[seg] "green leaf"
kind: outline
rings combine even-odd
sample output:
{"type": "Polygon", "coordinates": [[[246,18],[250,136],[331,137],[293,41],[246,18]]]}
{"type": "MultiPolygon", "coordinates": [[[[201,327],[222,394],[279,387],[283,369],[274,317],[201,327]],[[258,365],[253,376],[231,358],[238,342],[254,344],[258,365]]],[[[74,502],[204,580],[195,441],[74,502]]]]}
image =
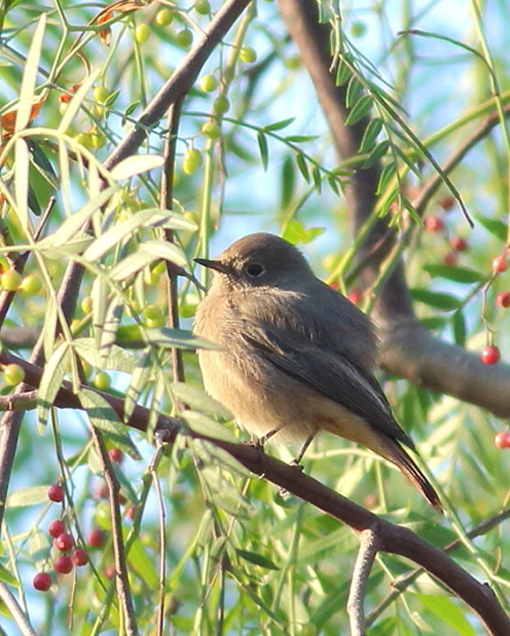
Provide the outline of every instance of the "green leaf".
{"type": "Polygon", "coordinates": [[[297,166],[300,171],[306,182],[309,182],[310,180],[309,172],[305,157],[301,154],[300,153],[296,155],[296,162],[297,166]]]}
{"type": "Polygon", "coordinates": [[[99,350],[96,345],[95,339],[91,338],[80,338],[73,341],[73,346],[77,354],[84,360],[93,367],[103,370],[110,370],[131,373],[136,364],[136,360],[134,356],[117,345],[112,345],[104,350],[99,350]]]}
{"type": "Polygon", "coordinates": [[[38,71],[40,55],[42,47],[44,34],[46,23],[46,13],[42,12],[40,16],[35,30],[31,38],[30,48],[27,56],[21,84],[20,94],[15,126],[15,132],[18,132],[27,127],[32,117],[32,110],[35,100],[35,88],[38,71]]]}
{"type": "Polygon", "coordinates": [[[173,382],[170,386],[173,395],[192,409],[199,410],[224,419],[231,419],[233,415],[218,402],[209,396],[202,390],[182,382],[173,382]]]}
{"type": "Polygon", "coordinates": [[[237,555],[243,559],[249,562],[264,568],[274,570],[278,570],[280,569],[272,560],[257,553],[250,551],[240,549],[236,549],[237,555]]]}
{"type": "Polygon", "coordinates": [[[366,169],[370,167],[380,160],[387,152],[390,146],[389,140],[383,140],[376,145],[370,153],[368,157],[363,164],[363,169],[366,169]]]}
{"type": "Polygon", "coordinates": [[[54,170],[52,165],[39,145],[32,139],[26,139],[27,144],[30,152],[30,156],[32,164],[35,168],[50,185],[53,189],[58,190],[60,186],[58,178],[54,170]]]}
{"type": "Polygon", "coordinates": [[[430,291],[425,289],[411,289],[410,291],[412,299],[414,300],[438,309],[449,311],[456,309],[462,304],[459,299],[449,294],[430,291]]]}
{"type": "Polygon", "coordinates": [[[40,485],[40,486],[21,488],[8,494],[6,502],[6,507],[9,508],[31,506],[49,502],[47,492],[49,486],[44,486],[40,485]]]}
{"type": "Polygon", "coordinates": [[[345,100],[346,108],[350,109],[362,98],[363,94],[363,87],[357,78],[353,76],[350,79],[348,83],[347,88],[345,100]]]}
{"type": "Polygon", "coordinates": [[[377,187],[376,194],[380,194],[383,193],[389,183],[395,176],[397,172],[395,162],[391,162],[386,164],[383,168],[380,175],[377,187]]]}
{"type": "Polygon", "coordinates": [[[19,582],[4,565],[0,563],[0,581],[9,585],[16,587],[21,587],[19,582]]]}
{"type": "Polygon", "coordinates": [[[113,268],[110,273],[110,279],[117,282],[120,282],[125,280],[136,274],[147,266],[151,264],[158,259],[158,256],[140,248],[135,253],[130,254],[125,258],[119,261],[113,268]]]}
{"type": "Polygon", "coordinates": [[[85,224],[89,221],[93,214],[109,201],[112,196],[120,187],[114,185],[104,190],[98,195],[89,201],[76,212],[67,218],[62,224],[58,230],[38,243],[39,248],[50,247],[54,248],[64,246],[80,232],[85,224]]]}
{"type": "Polygon", "coordinates": [[[335,80],[336,86],[342,86],[352,75],[351,67],[347,64],[342,59],[338,65],[335,80]]]}
{"type": "Polygon", "coordinates": [[[74,120],[85,99],[86,95],[97,79],[101,71],[100,67],[89,74],[79,87],[68,104],[58,127],[59,133],[64,133],[74,120]]]}
{"type": "Polygon", "coordinates": [[[445,623],[451,627],[459,636],[476,636],[476,632],[465,616],[464,609],[459,607],[450,599],[445,596],[418,593],[414,595],[431,613],[440,618],[441,622],[445,623]]]}
{"type": "Polygon", "coordinates": [[[219,346],[202,338],[198,338],[191,332],[185,330],[165,328],[154,328],[145,330],[147,339],[151,344],[166,348],[177,348],[190,349],[203,348],[215,350],[220,350],[219,346]]]}
{"type": "Polygon", "coordinates": [[[142,355],[136,364],[131,374],[130,383],[125,393],[124,406],[124,412],[123,416],[126,421],[130,418],[136,406],[141,393],[149,387],[149,383],[152,373],[151,363],[152,357],[152,352],[146,350],[142,355]]]}
{"type": "Polygon", "coordinates": [[[363,95],[356,103],[352,108],[349,113],[346,120],[346,125],[353,125],[364,117],[368,115],[371,109],[373,104],[373,98],[369,95],[363,95]]]}
{"type": "Polygon", "coordinates": [[[275,131],[280,130],[286,127],[293,122],[294,122],[295,118],[291,117],[271,124],[269,124],[263,127],[263,131],[275,131]]]}
{"type": "Polygon", "coordinates": [[[291,219],[286,225],[282,235],[282,238],[294,244],[306,244],[310,242],[325,231],[325,228],[321,228],[319,227],[306,229],[301,222],[296,219],[291,219]]]}
{"type": "Polygon", "coordinates": [[[176,244],[161,240],[152,240],[150,241],[145,241],[140,247],[140,249],[154,255],[158,258],[170,261],[178,266],[184,267],[189,263],[182,248],[176,244]]]}
{"type": "Polygon", "coordinates": [[[460,346],[464,347],[466,343],[466,335],[467,331],[464,316],[462,310],[454,311],[452,324],[453,328],[453,332],[455,343],[460,346]]]}
{"type": "Polygon", "coordinates": [[[375,118],[370,120],[366,128],[360,145],[359,152],[361,154],[368,152],[375,144],[377,138],[381,131],[383,126],[383,121],[379,118],[375,118]]]}
{"type": "Polygon", "coordinates": [[[475,216],[476,221],[477,221],[489,232],[500,240],[506,242],[508,234],[508,225],[497,219],[491,219],[481,216],[475,216]]]}
{"type": "Polygon", "coordinates": [[[124,180],[153,169],[161,167],[164,163],[164,156],[153,154],[143,154],[141,155],[133,155],[128,157],[112,168],[110,172],[111,177],[116,181],[124,180]]]}
{"type": "Polygon", "coordinates": [[[281,180],[280,178],[281,186],[280,205],[281,209],[286,209],[290,204],[294,195],[295,187],[295,171],[293,159],[288,155],[286,155],[282,163],[281,174],[281,180]]]}
{"type": "Polygon", "coordinates": [[[460,267],[457,267],[435,264],[424,265],[423,269],[429,273],[432,277],[438,277],[453,281],[455,282],[468,284],[477,283],[483,281],[486,277],[472,269],[460,267]]]}
{"type": "Polygon", "coordinates": [[[259,149],[260,154],[264,170],[267,170],[268,164],[268,149],[267,140],[264,134],[260,130],[257,134],[257,138],[259,149]]]}
{"type": "Polygon", "coordinates": [[[70,357],[69,343],[63,342],[58,345],[45,365],[37,393],[38,406],[37,407],[37,415],[38,425],[42,427],[46,426],[49,410],[53,406],[56,396],[62,385],[63,380],[70,357]]]}

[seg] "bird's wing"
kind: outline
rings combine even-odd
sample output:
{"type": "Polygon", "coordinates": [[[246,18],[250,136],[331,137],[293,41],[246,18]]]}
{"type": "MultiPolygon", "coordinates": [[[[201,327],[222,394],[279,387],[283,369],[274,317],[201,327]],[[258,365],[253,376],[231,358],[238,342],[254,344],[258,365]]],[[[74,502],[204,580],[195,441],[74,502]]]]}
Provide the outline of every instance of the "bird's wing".
{"type": "Polygon", "coordinates": [[[267,322],[262,322],[258,325],[248,324],[242,334],[242,338],[256,350],[257,354],[277,367],[282,371],[364,419],[372,429],[383,433],[392,439],[404,444],[414,450],[414,444],[393,418],[386,398],[374,377],[359,368],[337,352],[324,349],[296,334],[267,322]]]}

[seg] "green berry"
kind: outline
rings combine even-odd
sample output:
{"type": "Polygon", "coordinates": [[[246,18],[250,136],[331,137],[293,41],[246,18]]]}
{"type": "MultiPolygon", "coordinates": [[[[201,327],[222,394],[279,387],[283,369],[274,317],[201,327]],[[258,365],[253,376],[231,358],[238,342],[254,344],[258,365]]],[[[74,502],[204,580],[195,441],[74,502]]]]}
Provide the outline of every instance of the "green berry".
{"type": "Polygon", "coordinates": [[[28,295],[34,295],[38,293],[42,288],[42,284],[39,278],[32,274],[23,278],[23,279],[19,288],[21,291],[28,295]]]}
{"type": "Polygon", "coordinates": [[[110,93],[104,86],[100,85],[97,86],[93,88],[93,97],[95,101],[104,104],[108,98],[110,94],[110,93]]]}
{"type": "Polygon", "coordinates": [[[188,28],[184,28],[177,33],[175,37],[177,45],[183,48],[187,48],[191,45],[193,41],[193,37],[192,33],[188,28]]]}
{"type": "Polygon", "coordinates": [[[160,26],[168,26],[173,20],[173,13],[169,8],[164,8],[159,10],[156,16],[156,23],[160,26]]]}
{"type": "Polygon", "coordinates": [[[106,390],[110,388],[111,382],[110,376],[106,373],[102,371],[98,371],[95,375],[92,380],[92,385],[96,388],[100,390],[106,390]]]}
{"type": "Polygon", "coordinates": [[[7,385],[11,386],[15,386],[19,384],[23,381],[25,377],[25,373],[22,367],[14,363],[5,366],[3,370],[4,378],[7,385]]]}
{"type": "Polygon", "coordinates": [[[135,29],[135,40],[139,43],[143,43],[147,41],[149,37],[150,33],[150,29],[148,25],[144,23],[140,23],[142,24],[137,25],[135,29]]]}
{"type": "Polygon", "coordinates": [[[241,60],[242,61],[248,63],[252,63],[256,61],[257,57],[257,55],[254,49],[250,47],[242,47],[240,50],[239,56],[241,60]]]}
{"type": "Polygon", "coordinates": [[[211,6],[210,5],[209,0],[196,0],[195,5],[194,3],[194,8],[199,14],[204,15],[210,14],[211,10],[211,6]]]}
{"type": "Polygon", "coordinates": [[[182,164],[182,168],[185,174],[190,175],[196,171],[202,162],[202,157],[201,153],[197,150],[192,148],[188,148],[185,153],[182,164]]]}
{"type": "Polygon", "coordinates": [[[17,271],[13,270],[8,270],[1,275],[0,280],[0,285],[3,290],[10,292],[14,292],[18,290],[22,282],[22,276],[17,271]]]}
{"type": "Polygon", "coordinates": [[[215,139],[219,137],[221,132],[220,128],[216,121],[211,120],[204,123],[201,128],[201,132],[207,137],[211,139],[215,139]]]}
{"type": "Polygon", "coordinates": [[[220,115],[226,113],[230,107],[230,102],[225,96],[221,95],[214,100],[213,105],[213,109],[214,113],[220,115]]]}
{"type": "Polygon", "coordinates": [[[216,78],[212,75],[208,74],[203,76],[199,81],[199,87],[202,91],[207,92],[211,92],[215,90],[218,86],[218,82],[216,78]]]}

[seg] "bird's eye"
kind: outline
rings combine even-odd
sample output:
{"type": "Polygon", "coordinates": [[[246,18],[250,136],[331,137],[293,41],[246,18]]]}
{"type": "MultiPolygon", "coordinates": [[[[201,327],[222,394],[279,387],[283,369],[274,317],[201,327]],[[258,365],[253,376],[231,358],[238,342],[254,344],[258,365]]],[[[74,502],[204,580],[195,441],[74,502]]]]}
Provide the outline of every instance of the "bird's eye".
{"type": "Polygon", "coordinates": [[[262,275],[265,271],[263,266],[259,264],[254,263],[249,265],[245,268],[245,271],[248,276],[252,278],[256,278],[262,275]]]}

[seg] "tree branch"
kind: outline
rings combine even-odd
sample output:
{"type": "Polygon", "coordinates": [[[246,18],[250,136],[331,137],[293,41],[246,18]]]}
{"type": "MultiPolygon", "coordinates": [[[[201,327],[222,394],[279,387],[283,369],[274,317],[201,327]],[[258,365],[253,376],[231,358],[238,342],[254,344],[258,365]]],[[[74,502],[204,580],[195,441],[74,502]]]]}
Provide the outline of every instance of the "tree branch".
{"type": "Polygon", "coordinates": [[[349,595],[347,605],[347,611],[350,618],[351,636],[365,636],[365,623],[363,607],[363,602],[366,582],[379,547],[379,537],[370,529],[360,532],[360,545],[351,582],[349,595]]]}

